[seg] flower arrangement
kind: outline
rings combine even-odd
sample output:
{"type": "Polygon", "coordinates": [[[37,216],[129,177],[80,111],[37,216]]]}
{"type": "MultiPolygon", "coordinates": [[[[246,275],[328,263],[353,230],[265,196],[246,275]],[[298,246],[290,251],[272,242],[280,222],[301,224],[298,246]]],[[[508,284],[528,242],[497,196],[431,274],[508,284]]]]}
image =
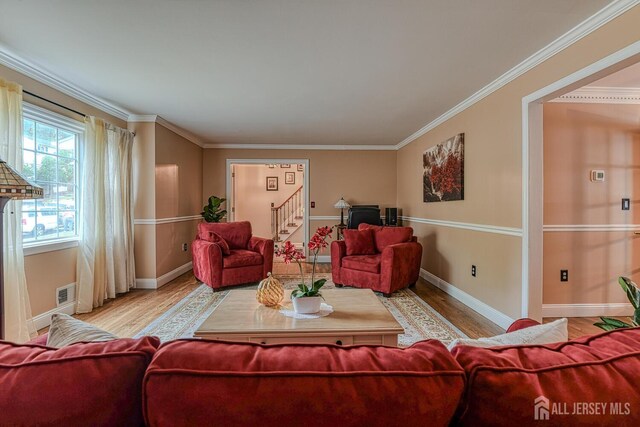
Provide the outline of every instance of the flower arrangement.
{"type": "Polygon", "coordinates": [[[321,250],[329,245],[328,239],[333,231],[332,227],[327,226],[318,228],[308,244],[308,247],[313,255],[313,262],[311,280],[311,286],[306,286],[302,263],[306,258],[302,252],[298,251],[290,241],[285,241],[281,248],[275,252],[276,256],[280,256],[284,258],[284,263],[289,264],[295,261],[299,266],[301,278],[301,282],[295,290],[291,293],[292,298],[311,297],[321,297],[320,290],[325,283],[326,279],[315,280],[315,276],[317,260],[317,256],[321,250]]]}

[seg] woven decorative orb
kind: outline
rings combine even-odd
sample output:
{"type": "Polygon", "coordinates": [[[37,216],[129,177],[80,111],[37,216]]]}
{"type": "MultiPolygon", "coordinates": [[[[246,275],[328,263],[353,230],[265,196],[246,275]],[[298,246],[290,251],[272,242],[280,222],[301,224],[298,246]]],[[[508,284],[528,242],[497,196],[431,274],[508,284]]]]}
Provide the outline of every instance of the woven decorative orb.
{"type": "Polygon", "coordinates": [[[284,297],[284,288],[281,282],[269,273],[268,272],[268,277],[260,282],[257,291],[256,297],[258,302],[268,307],[278,306],[284,297]]]}

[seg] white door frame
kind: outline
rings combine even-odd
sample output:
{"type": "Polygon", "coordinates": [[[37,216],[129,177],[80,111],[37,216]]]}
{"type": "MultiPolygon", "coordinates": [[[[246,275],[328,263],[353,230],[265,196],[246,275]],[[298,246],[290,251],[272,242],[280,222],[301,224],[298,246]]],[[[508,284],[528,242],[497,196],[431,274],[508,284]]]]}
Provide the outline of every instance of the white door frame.
{"type": "MultiPolygon", "coordinates": [[[[304,202],[304,245],[304,255],[308,256],[307,245],[309,238],[310,220],[309,216],[310,194],[309,188],[310,178],[309,159],[226,159],[226,192],[227,206],[233,207],[233,194],[231,174],[232,165],[251,164],[289,164],[293,165],[304,164],[304,178],[303,182],[304,202]]],[[[231,212],[228,213],[230,222],[234,220],[235,214],[231,209],[227,209],[231,212]]]]}
{"type": "Polygon", "coordinates": [[[522,290],[521,313],[522,317],[531,317],[539,321],[542,317],[542,294],[543,190],[543,137],[542,104],[547,101],[597,80],[607,75],[640,61],[640,40],[592,64],[522,98],[522,225],[523,229],[522,248],[522,290]]]}

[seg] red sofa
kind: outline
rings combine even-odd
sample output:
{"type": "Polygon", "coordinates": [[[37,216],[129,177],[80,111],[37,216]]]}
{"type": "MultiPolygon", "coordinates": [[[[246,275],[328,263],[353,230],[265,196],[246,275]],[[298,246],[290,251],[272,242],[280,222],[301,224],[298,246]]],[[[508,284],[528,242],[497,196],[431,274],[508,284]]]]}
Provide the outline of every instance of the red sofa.
{"type": "Polygon", "coordinates": [[[359,241],[347,242],[349,230],[345,230],[345,240],[331,242],[332,279],[336,286],[351,286],[361,288],[367,288],[381,292],[388,297],[395,291],[415,284],[419,276],[422,254],[422,245],[418,243],[411,227],[387,227],[364,224],[359,224],[358,231],[372,230],[373,236],[373,245],[359,241]],[[357,254],[350,255],[350,250],[357,254]],[[350,246],[354,246],[353,251],[350,246]]]}
{"type": "MultiPolygon", "coordinates": [[[[295,345],[265,345],[199,340],[178,340],[159,346],[156,338],[127,339],[98,343],[81,343],[57,350],[34,344],[18,345],[0,341],[0,425],[92,425],[97,426],[134,425],[164,426],[199,425],[249,426],[392,426],[563,426],[578,425],[623,427],[640,423],[640,393],[637,388],[640,369],[640,328],[613,331],[558,344],[479,348],[458,346],[450,354],[439,341],[422,341],[406,349],[377,346],[295,345]],[[548,420],[535,420],[535,415],[545,417],[545,409],[548,420]]],[[[536,323],[519,321],[510,330],[536,323]]]]}
{"type": "Polygon", "coordinates": [[[229,286],[257,282],[267,277],[273,266],[274,246],[273,240],[252,236],[251,223],[243,220],[243,222],[217,223],[209,223],[203,222],[198,225],[198,234],[192,244],[193,268],[195,277],[215,290],[229,286]]]}

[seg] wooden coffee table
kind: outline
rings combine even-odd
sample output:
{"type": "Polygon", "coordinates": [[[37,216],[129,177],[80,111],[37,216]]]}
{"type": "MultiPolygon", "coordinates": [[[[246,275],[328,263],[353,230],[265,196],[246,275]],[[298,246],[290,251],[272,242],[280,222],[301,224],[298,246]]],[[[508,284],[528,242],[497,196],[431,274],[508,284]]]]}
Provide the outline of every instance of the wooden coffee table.
{"type": "MultiPolygon", "coordinates": [[[[256,300],[256,290],[231,290],[219,305],[195,332],[193,336],[203,338],[268,344],[287,343],[330,343],[342,345],[375,344],[380,345],[397,346],[398,334],[405,333],[401,326],[370,289],[333,289],[321,291],[326,303],[333,306],[334,312],[327,316],[314,319],[298,319],[287,317],[279,313],[279,308],[270,308],[260,305],[256,300]]],[[[282,306],[292,310],[290,299],[286,296],[282,306]]]]}

